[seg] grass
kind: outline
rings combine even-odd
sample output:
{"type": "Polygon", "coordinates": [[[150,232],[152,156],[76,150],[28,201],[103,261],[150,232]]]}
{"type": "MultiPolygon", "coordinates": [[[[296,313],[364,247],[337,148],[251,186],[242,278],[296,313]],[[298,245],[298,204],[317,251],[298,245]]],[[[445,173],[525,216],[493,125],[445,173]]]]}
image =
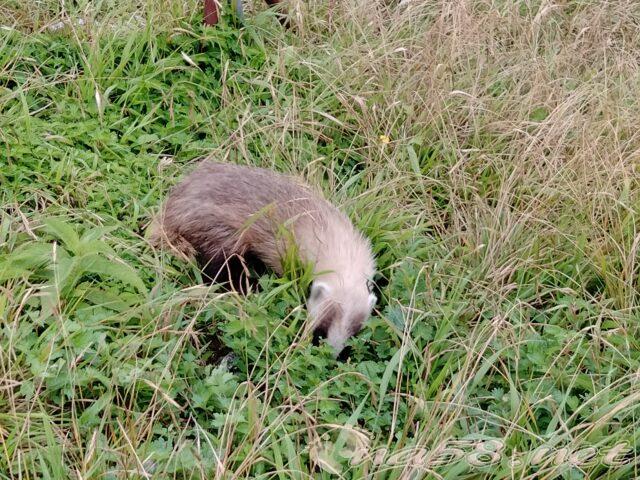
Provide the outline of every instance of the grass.
{"type": "Polygon", "coordinates": [[[637,472],[640,351],[638,343],[639,154],[638,103],[640,36],[636,3],[578,0],[556,3],[531,1],[289,2],[296,29],[283,32],[273,14],[252,3],[242,26],[229,16],[215,29],[202,28],[199,2],[19,2],[11,0],[0,6],[0,340],[0,478],[564,478],[632,478],[637,472]],[[343,208],[372,241],[378,259],[380,300],[374,316],[355,340],[349,362],[335,362],[326,346],[314,347],[303,332],[305,291],[299,273],[262,277],[263,291],[245,298],[204,286],[197,268],[149,247],[144,230],[170,186],[202,155],[303,175],[343,208]]]}

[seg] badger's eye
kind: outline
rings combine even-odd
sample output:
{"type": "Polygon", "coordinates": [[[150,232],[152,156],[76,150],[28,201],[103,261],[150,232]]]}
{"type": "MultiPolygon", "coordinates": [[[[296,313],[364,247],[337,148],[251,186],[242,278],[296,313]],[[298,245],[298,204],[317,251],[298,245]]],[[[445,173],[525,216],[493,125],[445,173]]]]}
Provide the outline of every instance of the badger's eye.
{"type": "Polygon", "coordinates": [[[369,280],[367,280],[367,288],[369,293],[373,293],[374,288],[374,284],[373,281],[369,280]]]}

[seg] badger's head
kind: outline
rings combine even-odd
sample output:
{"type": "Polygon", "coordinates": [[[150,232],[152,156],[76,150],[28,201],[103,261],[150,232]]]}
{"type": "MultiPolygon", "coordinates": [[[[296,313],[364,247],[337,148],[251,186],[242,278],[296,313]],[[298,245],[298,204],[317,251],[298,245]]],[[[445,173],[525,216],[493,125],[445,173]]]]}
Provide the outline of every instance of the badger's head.
{"type": "Polygon", "coordinates": [[[336,357],[343,351],[346,341],[359,332],[370,315],[377,299],[372,290],[373,284],[368,280],[364,278],[354,281],[345,281],[339,277],[331,276],[313,282],[307,302],[308,311],[312,321],[314,340],[325,338],[327,342],[333,349],[336,357]]]}

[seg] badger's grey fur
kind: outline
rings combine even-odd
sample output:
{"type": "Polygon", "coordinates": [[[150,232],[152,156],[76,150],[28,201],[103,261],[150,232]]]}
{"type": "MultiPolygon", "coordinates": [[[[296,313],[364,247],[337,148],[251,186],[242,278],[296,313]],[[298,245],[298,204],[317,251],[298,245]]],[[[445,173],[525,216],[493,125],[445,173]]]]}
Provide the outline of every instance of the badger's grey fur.
{"type": "Polygon", "coordinates": [[[229,271],[232,259],[255,257],[280,275],[283,271],[283,259],[292,246],[302,260],[313,264],[315,274],[307,304],[315,334],[325,337],[337,355],[342,350],[347,339],[358,332],[370,314],[377,299],[369,286],[376,267],[369,243],[354,227],[346,216],[306,185],[296,179],[263,169],[204,161],[171,191],[153,228],[151,239],[155,245],[167,245],[188,257],[196,257],[209,268],[210,276],[229,280],[238,288],[237,272],[229,271]]]}

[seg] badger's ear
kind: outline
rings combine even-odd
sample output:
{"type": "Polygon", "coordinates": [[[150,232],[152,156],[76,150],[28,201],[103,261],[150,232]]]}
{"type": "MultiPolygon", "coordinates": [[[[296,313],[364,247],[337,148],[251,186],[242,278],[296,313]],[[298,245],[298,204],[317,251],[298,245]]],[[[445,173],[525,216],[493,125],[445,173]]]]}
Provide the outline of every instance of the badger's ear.
{"type": "Polygon", "coordinates": [[[317,302],[328,295],[330,293],[331,289],[329,285],[323,282],[316,281],[312,284],[309,297],[309,300],[313,302],[317,302]]]}
{"type": "Polygon", "coordinates": [[[373,309],[373,308],[377,302],[377,297],[375,294],[371,293],[369,295],[369,308],[370,310],[373,309]]]}

